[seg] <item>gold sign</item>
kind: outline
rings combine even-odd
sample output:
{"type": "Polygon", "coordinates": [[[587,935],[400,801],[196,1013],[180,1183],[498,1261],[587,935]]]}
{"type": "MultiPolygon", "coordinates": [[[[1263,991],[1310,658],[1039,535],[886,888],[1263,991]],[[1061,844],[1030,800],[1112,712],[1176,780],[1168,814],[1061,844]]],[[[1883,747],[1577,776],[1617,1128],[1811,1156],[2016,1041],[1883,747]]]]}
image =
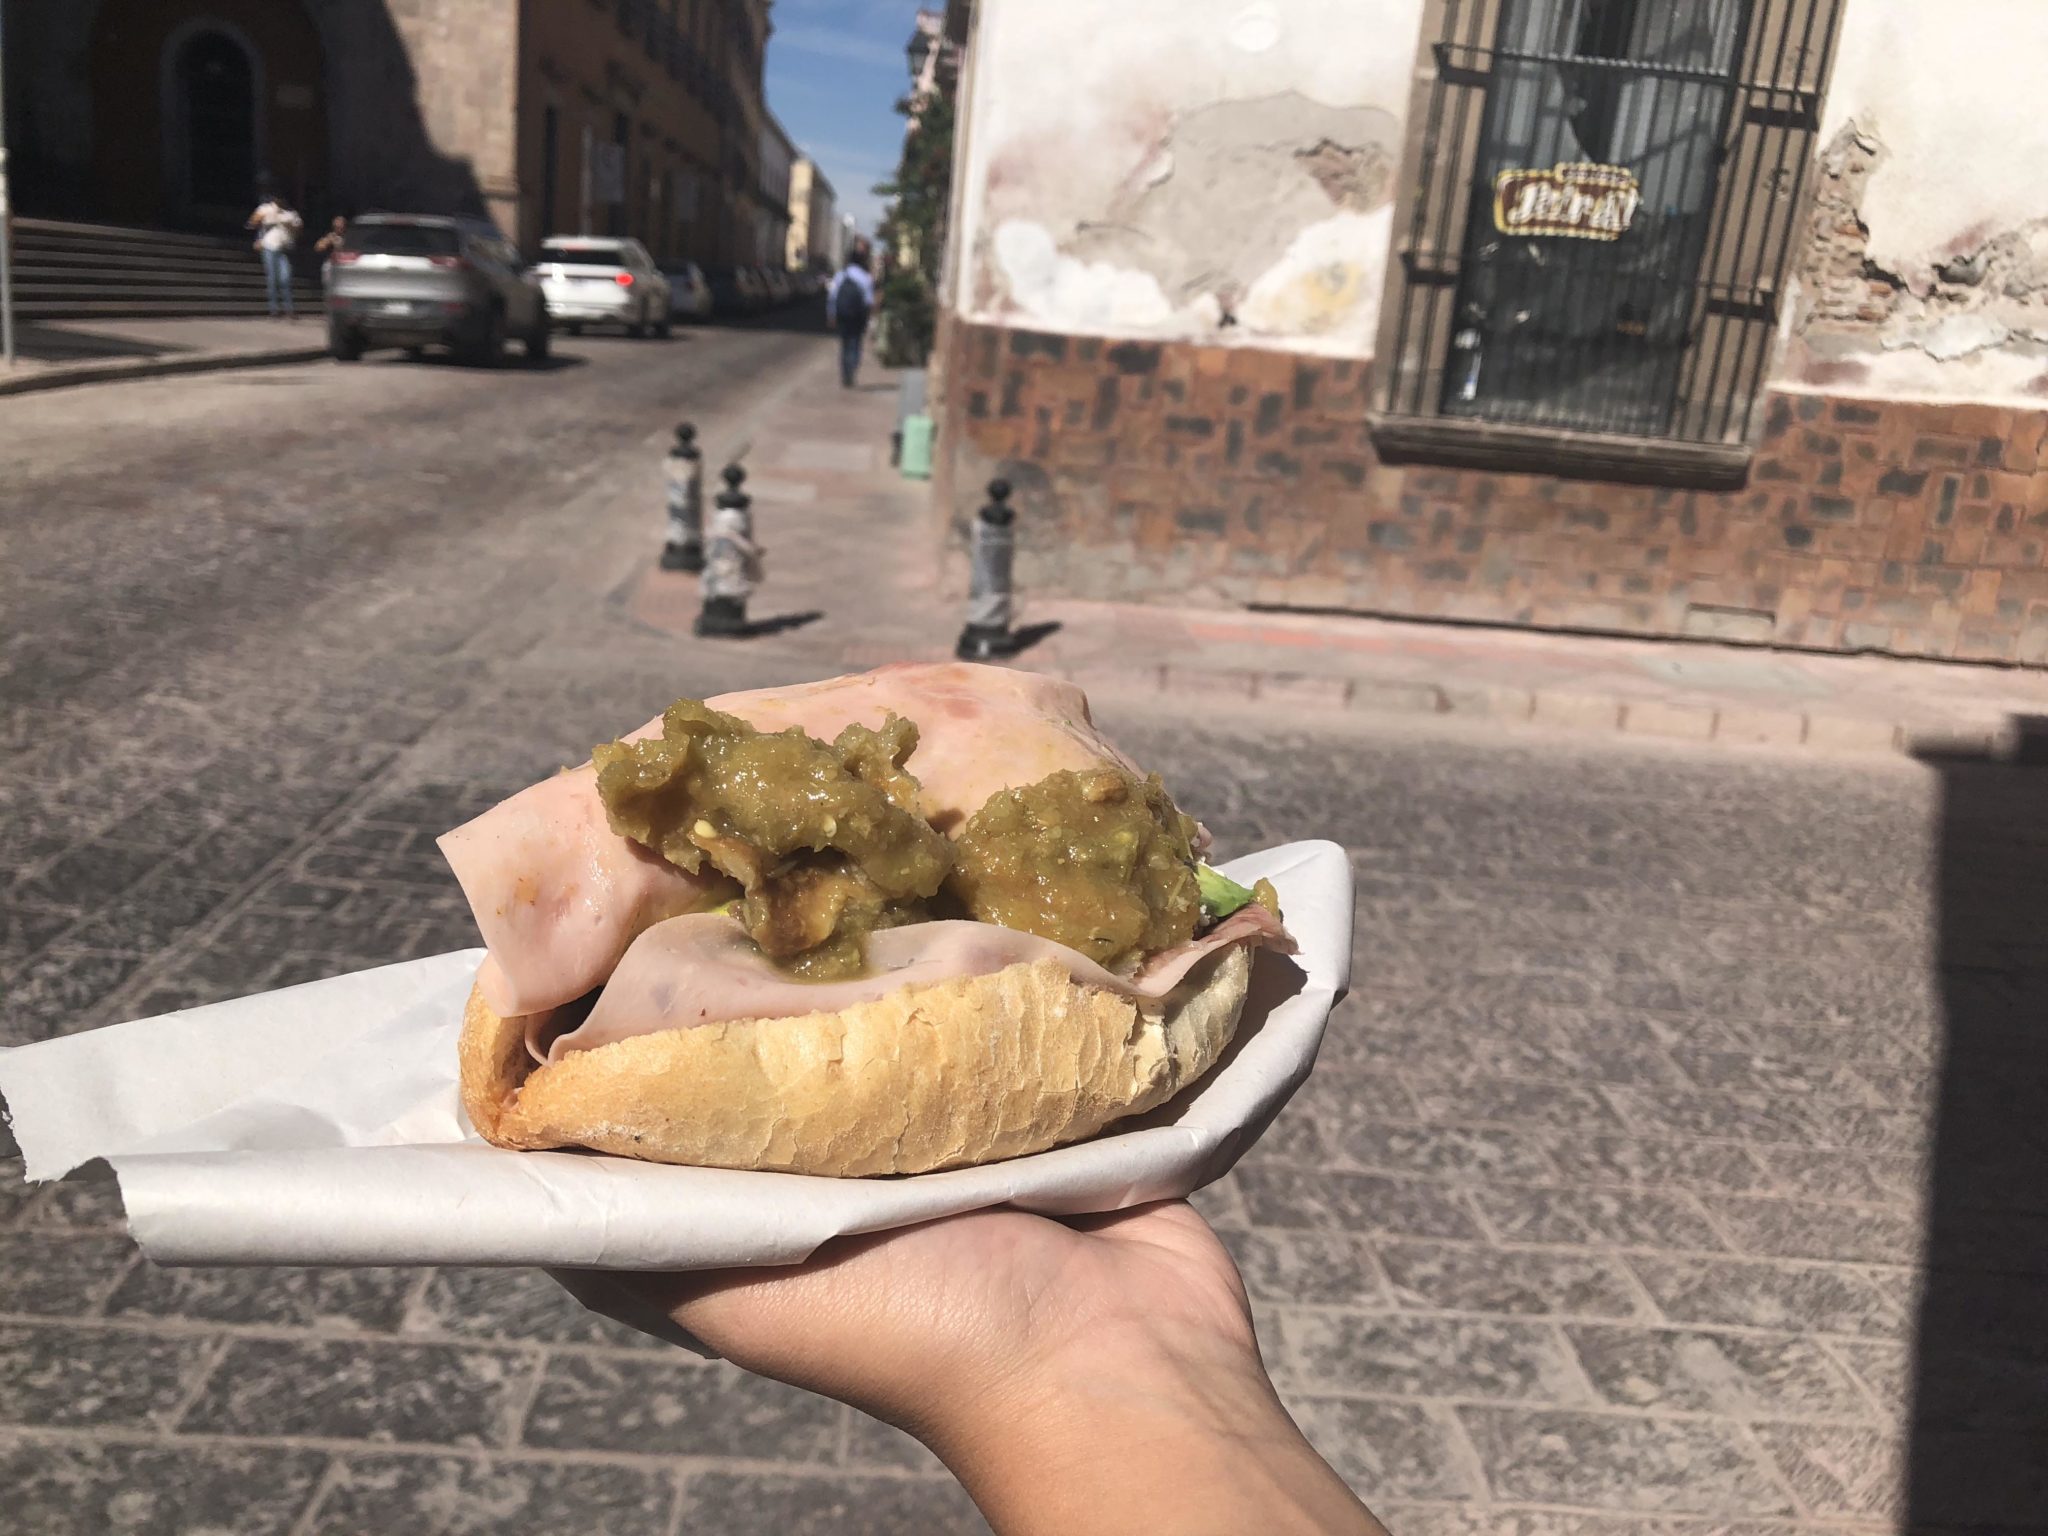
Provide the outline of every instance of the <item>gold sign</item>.
{"type": "Polygon", "coordinates": [[[1635,173],[1626,168],[1589,163],[1562,163],[1549,170],[1508,169],[1497,174],[1494,223],[1500,232],[1513,236],[1546,236],[1616,241],[1628,230],[1643,200],[1635,173]]]}

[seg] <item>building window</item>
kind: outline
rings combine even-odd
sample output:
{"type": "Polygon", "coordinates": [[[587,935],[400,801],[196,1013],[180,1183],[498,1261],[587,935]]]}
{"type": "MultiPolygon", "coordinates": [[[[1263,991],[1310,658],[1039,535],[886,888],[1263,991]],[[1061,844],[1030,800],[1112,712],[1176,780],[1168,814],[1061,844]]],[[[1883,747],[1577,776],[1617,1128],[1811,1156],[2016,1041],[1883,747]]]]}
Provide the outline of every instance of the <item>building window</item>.
{"type": "Polygon", "coordinates": [[[631,132],[628,114],[615,113],[613,129],[613,142],[616,159],[616,181],[607,190],[609,201],[607,232],[614,236],[624,237],[629,233],[627,201],[628,189],[632,184],[630,176],[629,151],[631,132]]]}
{"type": "Polygon", "coordinates": [[[1390,443],[1514,443],[1585,436],[1633,441],[1640,456],[1659,444],[1716,450],[1706,457],[1736,463],[1748,441],[1779,315],[1841,0],[1433,0],[1429,53],[1434,72],[1413,115],[1397,267],[1383,325],[1379,432],[1390,443]]]}
{"type": "Polygon", "coordinates": [[[542,120],[542,181],[540,205],[540,232],[543,239],[559,232],[558,215],[560,133],[559,109],[550,105],[544,108],[542,120]]]}

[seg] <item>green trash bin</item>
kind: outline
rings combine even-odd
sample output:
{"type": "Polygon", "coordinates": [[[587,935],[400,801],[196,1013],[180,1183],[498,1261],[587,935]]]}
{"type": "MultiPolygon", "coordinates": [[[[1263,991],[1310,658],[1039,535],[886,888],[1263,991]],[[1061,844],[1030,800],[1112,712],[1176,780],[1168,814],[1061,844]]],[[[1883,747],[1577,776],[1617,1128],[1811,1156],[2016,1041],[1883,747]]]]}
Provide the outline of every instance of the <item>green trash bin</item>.
{"type": "Polygon", "coordinates": [[[929,479],[931,474],[934,432],[934,425],[930,414],[918,413],[905,417],[902,428],[901,471],[905,478],[929,479]]]}

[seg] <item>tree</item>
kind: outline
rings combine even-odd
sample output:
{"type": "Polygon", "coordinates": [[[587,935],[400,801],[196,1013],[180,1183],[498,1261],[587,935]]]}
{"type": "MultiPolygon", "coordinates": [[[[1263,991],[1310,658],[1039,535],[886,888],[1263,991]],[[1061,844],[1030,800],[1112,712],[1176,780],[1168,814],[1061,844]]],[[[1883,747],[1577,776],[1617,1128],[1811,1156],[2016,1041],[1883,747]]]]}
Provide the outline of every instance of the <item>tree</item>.
{"type": "Polygon", "coordinates": [[[891,203],[877,234],[891,262],[882,297],[885,311],[892,317],[885,361],[898,366],[922,366],[930,354],[936,323],[936,283],[943,258],[950,205],[955,129],[955,104],[952,92],[943,90],[920,99],[904,98],[895,109],[911,120],[896,177],[874,189],[891,203]]]}

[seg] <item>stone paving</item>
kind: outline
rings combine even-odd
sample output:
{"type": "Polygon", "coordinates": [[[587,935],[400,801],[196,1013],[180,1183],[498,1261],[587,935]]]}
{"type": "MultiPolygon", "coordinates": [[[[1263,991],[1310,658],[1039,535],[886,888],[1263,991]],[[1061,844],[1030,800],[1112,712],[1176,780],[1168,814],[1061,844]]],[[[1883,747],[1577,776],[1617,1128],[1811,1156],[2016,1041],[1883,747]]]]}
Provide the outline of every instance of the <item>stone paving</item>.
{"type": "MultiPolygon", "coordinates": [[[[1236,704],[1104,696],[1104,721],[1236,850],[1317,834],[1351,848],[1360,901],[1355,980],[1311,1082],[1234,1174],[1198,1198],[1245,1270],[1274,1377],[1312,1439],[1398,1533],[1594,1536],[2039,1528],[2048,1505],[2048,1213],[2040,1199],[2045,816],[2027,768],[1754,755],[1236,704]]],[[[137,435],[89,464],[47,441],[2,492],[0,715],[0,1040],[11,1043],[473,942],[466,912],[431,848],[434,835],[679,695],[820,674],[820,652],[773,640],[727,649],[669,638],[635,619],[631,582],[659,538],[645,445],[681,403],[733,436],[773,409],[764,479],[865,450],[819,343],[713,335],[680,364],[603,349],[544,395],[498,397],[455,371],[311,372],[258,414],[123,385],[103,408],[137,435]],[[333,439],[323,424],[339,406],[363,413],[378,454],[333,439]]],[[[104,1177],[29,1189],[0,1161],[0,1473],[9,1530],[44,1533],[833,1533],[983,1530],[966,1498],[914,1441],[836,1404],[669,1351],[584,1313],[538,1274],[497,1271],[158,1270],[135,1255],[104,1177]]],[[[787,550],[795,598],[858,582],[857,526],[827,559],[787,550]]]]}

